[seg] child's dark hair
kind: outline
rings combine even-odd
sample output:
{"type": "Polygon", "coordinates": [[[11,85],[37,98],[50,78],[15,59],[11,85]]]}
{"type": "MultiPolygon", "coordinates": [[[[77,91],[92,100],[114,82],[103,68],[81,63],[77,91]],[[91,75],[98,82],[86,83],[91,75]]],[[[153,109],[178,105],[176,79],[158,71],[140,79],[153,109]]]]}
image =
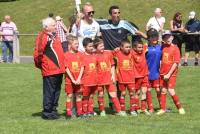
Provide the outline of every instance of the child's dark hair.
{"type": "Polygon", "coordinates": [[[132,44],[133,49],[134,48],[139,44],[143,44],[142,40],[137,40],[139,41],[134,41],[132,44]]]}
{"type": "Polygon", "coordinates": [[[99,37],[97,37],[93,40],[94,48],[97,48],[99,44],[103,43],[103,40],[99,37]]]}
{"type": "Polygon", "coordinates": [[[125,46],[123,45],[127,43],[130,44],[130,41],[127,39],[123,40],[122,39],[120,46],[121,47],[125,46]]]}
{"type": "Polygon", "coordinates": [[[110,7],[109,10],[109,14],[112,15],[112,10],[115,9],[119,9],[119,6],[115,5],[114,5],[110,7]]]}
{"type": "Polygon", "coordinates": [[[93,40],[90,38],[86,38],[88,37],[84,38],[83,42],[82,43],[85,48],[89,43],[93,43],[93,40]]]}

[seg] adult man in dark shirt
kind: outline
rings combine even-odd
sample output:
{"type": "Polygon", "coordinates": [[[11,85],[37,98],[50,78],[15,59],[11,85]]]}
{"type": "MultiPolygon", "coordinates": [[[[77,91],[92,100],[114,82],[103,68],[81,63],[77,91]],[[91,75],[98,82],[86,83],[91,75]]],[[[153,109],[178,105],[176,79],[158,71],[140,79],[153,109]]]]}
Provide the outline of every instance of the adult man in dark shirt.
{"type": "Polygon", "coordinates": [[[200,31],[200,22],[197,18],[194,11],[191,11],[189,15],[189,19],[185,26],[185,31],[189,33],[188,34],[186,37],[186,41],[185,39],[186,44],[185,49],[185,53],[183,66],[187,66],[188,65],[187,60],[188,62],[189,53],[190,51],[194,51],[195,53],[195,61],[194,65],[197,66],[198,64],[199,53],[200,47],[200,38],[199,34],[195,34],[195,33],[200,31]]]}
{"type": "Polygon", "coordinates": [[[100,31],[102,35],[103,41],[104,39],[105,49],[110,50],[112,50],[120,46],[121,41],[127,39],[129,35],[131,35],[138,38],[139,37],[137,36],[145,38],[146,38],[146,35],[138,30],[138,29],[134,24],[129,22],[125,20],[121,20],[120,17],[120,10],[118,6],[111,6],[109,10],[109,13],[111,17],[111,19],[101,19],[97,20],[100,26],[100,31]]]}

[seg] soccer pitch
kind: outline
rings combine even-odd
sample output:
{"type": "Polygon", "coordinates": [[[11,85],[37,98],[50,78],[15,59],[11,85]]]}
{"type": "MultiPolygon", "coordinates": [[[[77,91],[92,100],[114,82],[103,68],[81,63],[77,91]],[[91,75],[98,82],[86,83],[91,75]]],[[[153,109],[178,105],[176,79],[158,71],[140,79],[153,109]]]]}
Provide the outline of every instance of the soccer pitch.
{"type": "MultiPolygon", "coordinates": [[[[200,84],[200,78],[198,74],[200,71],[200,67],[180,67],[177,82],[176,91],[186,111],[186,115],[179,115],[171,99],[168,96],[167,105],[168,108],[172,108],[172,112],[161,116],[154,115],[150,116],[140,115],[137,117],[130,117],[132,116],[122,117],[116,116],[109,114],[105,117],[97,117],[85,119],[80,119],[66,120],[64,115],[65,113],[65,94],[62,89],[60,100],[59,111],[61,115],[61,119],[53,121],[46,121],[41,119],[40,116],[42,100],[42,79],[39,71],[31,64],[0,64],[0,75],[1,73],[0,82],[1,87],[0,90],[0,134],[58,134],[62,133],[73,134],[124,134],[129,133],[134,134],[142,134],[146,133],[151,134],[158,134],[156,133],[165,134],[198,134],[200,130],[199,122],[200,124],[200,94],[199,90],[200,84]]],[[[157,102],[155,92],[153,91],[154,104],[157,106],[157,102]]]]}

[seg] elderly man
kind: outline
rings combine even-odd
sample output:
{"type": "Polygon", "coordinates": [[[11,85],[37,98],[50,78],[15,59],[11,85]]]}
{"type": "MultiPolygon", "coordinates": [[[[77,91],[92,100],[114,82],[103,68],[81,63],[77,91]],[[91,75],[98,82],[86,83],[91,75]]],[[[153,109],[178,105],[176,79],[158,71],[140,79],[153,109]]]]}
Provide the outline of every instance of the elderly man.
{"type": "Polygon", "coordinates": [[[72,32],[72,34],[77,36],[79,41],[79,51],[84,52],[85,50],[82,44],[83,39],[87,37],[90,38],[94,39],[96,35],[97,36],[100,36],[100,31],[99,33],[100,28],[99,25],[93,18],[95,12],[92,5],[90,3],[86,3],[83,7],[83,14],[82,18],[83,17],[79,22],[78,27],[74,28],[72,32]]]}
{"type": "Polygon", "coordinates": [[[62,79],[63,73],[65,72],[64,59],[64,54],[60,40],[56,35],[56,23],[54,19],[50,18],[47,18],[43,20],[43,31],[37,36],[35,44],[34,54],[34,58],[35,66],[41,70],[43,78],[43,105],[42,118],[45,119],[58,119],[59,117],[57,110],[58,102],[60,94],[62,79]]]}
{"type": "Polygon", "coordinates": [[[17,28],[14,22],[12,22],[11,17],[8,15],[7,14],[4,18],[4,20],[6,21],[2,22],[0,32],[3,34],[2,39],[2,52],[3,56],[2,58],[3,62],[12,62],[13,60],[13,35],[17,30],[17,28]],[[9,49],[9,58],[7,58],[7,49],[9,49]]]}

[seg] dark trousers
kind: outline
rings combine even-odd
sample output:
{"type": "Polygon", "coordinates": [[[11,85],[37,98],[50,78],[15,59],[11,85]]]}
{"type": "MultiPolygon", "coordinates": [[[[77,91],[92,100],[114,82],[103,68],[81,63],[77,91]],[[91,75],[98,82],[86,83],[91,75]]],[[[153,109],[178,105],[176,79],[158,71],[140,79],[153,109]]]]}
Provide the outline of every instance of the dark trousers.
{"type": "Polygon", "coordinates": [[[52,112],[57,112],[56,107],[57,109],[58,103],[58,102],[60,94],[62,81],[63,74],[55,74],[57,75],[45,76],[43,78],[43,116],[46,116],[47,117],[54,113],[52,112]]]}

